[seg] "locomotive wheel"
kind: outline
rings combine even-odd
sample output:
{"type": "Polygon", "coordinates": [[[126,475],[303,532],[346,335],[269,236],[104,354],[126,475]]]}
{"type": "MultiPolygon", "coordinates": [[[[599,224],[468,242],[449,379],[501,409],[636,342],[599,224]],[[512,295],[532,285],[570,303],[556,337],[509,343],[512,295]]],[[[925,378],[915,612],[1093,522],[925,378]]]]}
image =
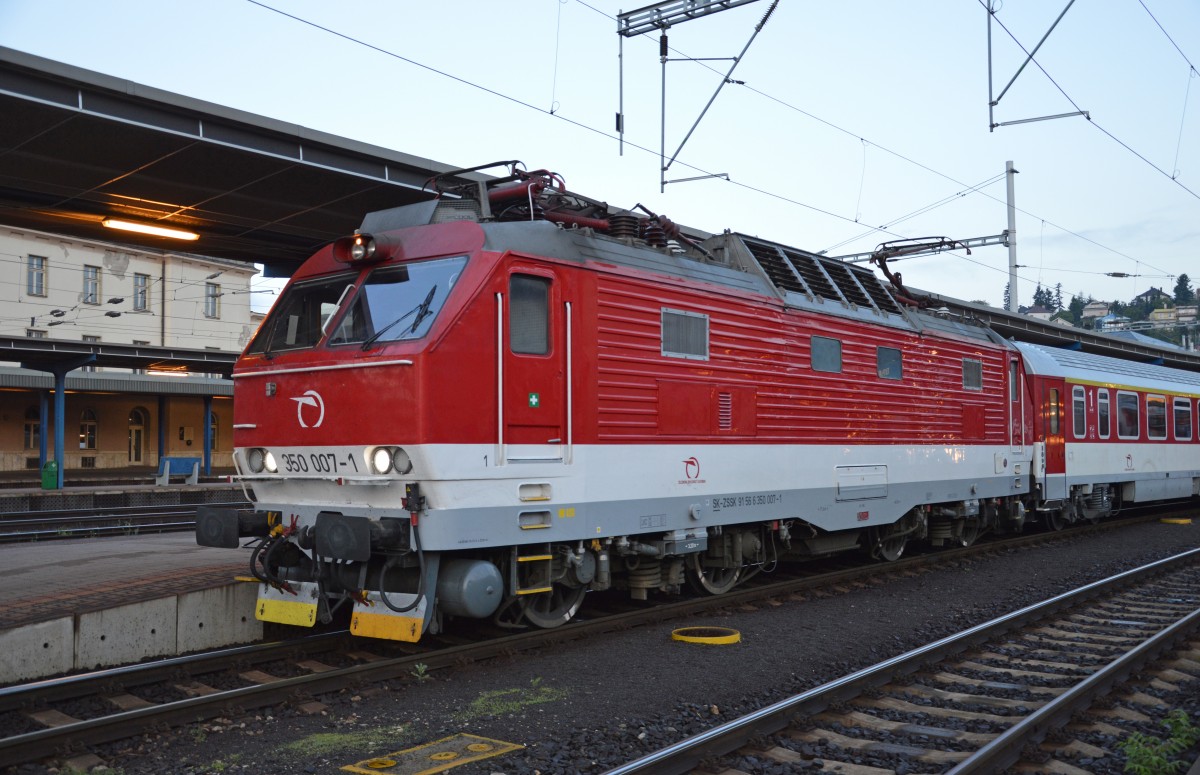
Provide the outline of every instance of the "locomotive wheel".
{"type": "Polygon", "coordinates": [[[982,521],[977,519],[969,519],[963,521],[960,536],[961,546],[968,547],[974,544],[983,533],[982,521]]]}
{"type": "Polygon", "coordinates": [[[871,549],[871,556],[876,559],[891,562],[898,560],[903,554],[907,543],[909,532],[903,528],[902,523],[897,523],[873,529],[870,533],[873,539],[873,545],[871,549]]]}
{"type": "Polygon", "coordinates": [[[523,614],[526,621],[535,626],[545,629],[557,627],[569,621],[580,608],[587,590],[587,586],[572,587],[555,583],[550,592],[527,596],[524,601],[523,614]]]}
{"type": "Polygon", "coordinates": [[[690,585],[697,593],[712,595],[720,595],[729,591],[737,585],[741,579],[741,568],[727,569],[729,568],[704,567],[699,553],[688,555],[687,564],[687,577],[690,585]]]}
{"type": "Polygon", "coordinates": [[[1049,529],[1053,531],[1060,531],[1065,527],[1067,520],[1062,510],[1051,510],[1046,513],[1046,524],[1049,529]]]}

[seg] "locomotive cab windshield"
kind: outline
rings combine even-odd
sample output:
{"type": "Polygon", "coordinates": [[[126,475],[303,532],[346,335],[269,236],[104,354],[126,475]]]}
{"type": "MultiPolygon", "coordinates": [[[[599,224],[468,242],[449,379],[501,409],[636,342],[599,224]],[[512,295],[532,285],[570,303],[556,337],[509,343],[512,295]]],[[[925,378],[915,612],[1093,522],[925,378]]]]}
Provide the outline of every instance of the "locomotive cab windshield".
{"type": "Polygon", "coordinates": [[[421,338],[427,333],[467,261],[465,255],[378,268],[368,275],[330,339],[330,345],[361,343],[364,350],[377,341],[387,342],[421,338]]]}
{"type": "Polygon", "coordinates": [[[289,288],[269,316],[247,352],[268,356],[286,350],[312,349],[332,330],[328,343],[332,345],[359,344],[365,349],[378,341],[389,342],[421,338],[427,334],[467,261],[466,255],[373,268],[355,291],[359,273],[347,272],[317,280],[298,282],[289,288]],[[338,321],[339,311],[344,308],[345,312],[338,321]]]}
{"type": "Polygon", "coordinates": [[[334,276],[311,281],[299,282],[285,290],[284,294],[268,316],[248,349],[248,354],[261,354],[269,357],[274,353],[285,350],[308,349],[314,347],[323,336],[327,324],[351,289],[358,274],[353,272],[344,272],[334,276]]]}

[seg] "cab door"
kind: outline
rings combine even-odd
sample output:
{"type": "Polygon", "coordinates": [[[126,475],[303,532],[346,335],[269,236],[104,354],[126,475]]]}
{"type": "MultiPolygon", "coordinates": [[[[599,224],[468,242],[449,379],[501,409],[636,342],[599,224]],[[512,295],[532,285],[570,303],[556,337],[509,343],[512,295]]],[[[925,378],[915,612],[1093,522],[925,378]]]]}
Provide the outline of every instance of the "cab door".
{"type": "Polygon", "coordinates": [[[1025,413],[1023,398],[1025,389],[1022,379],[1022,373],[1019,361],[1016,357],[1010,357],[1008,365],[1009,395],[1008,399],[1009,405],[1008,413],[1009,419],[1010,452],[1016,454],[1022,453],[1024,449],[1025,413]]]}
{"type": "Polygon", "coordinates": [[[561,284],[553,271],[540,268],[515,268],[509,273],[506,292],[501,294],[502,314],[500,397],[502,418],[501,461],[562,461],[568,447],[567,407],[568,307],[561,300],[561,284]]]}

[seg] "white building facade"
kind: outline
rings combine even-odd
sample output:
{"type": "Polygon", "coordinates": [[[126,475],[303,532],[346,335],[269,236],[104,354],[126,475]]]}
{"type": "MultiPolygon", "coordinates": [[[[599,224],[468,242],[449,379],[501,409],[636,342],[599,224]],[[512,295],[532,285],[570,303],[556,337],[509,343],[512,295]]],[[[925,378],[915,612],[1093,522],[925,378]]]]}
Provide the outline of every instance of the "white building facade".
{"type": "MultiPolygon", "coordinates": [[[[150,250],[119,244],[70,238],[0,225],[0,336],[241,352],[262,316],[251,312],[251,280],[257,271],[253,265],[179,252],[150,250]]],[[[63,424],[66,440],[63,470],[153,466],[165,455],[200,456],[206,403],[209,409],[213,467],[227,467],[232,449],[232,382],[217,375],[155,373],[153,369],[118,369],[87,365],[68,373],[63,424]]],[[[53,424],[41,428],[42,406],[54,382],[47,373],[0,363],[0,472],[39,467],[43,434],[53,434],[53,424]]]]}

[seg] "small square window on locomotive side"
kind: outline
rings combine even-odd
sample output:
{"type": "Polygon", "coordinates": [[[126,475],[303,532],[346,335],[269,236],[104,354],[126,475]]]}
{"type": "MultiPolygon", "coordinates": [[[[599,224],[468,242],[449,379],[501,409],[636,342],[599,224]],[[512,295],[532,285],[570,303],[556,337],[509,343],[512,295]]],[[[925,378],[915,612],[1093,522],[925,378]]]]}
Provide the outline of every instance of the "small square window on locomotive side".
{"type": "Polygon", "coordinates": [[[813,335],[810,340],[811,360],[811,368],[815,371],[821,372],[838,373],[842,372],[842,344],[840,340],[813,335]]]}
{"type": "Polygon", "coordinates": [[[899,349],[887,347],[877,347],[877,373],[880,378],[894,380],[901,380],[903,376],[902,359],[902,354],[899,349]]]}
{"type": "Polygon", "coordinates": [[[963,379],[963,388],[967,390],[983,390],[983,365],[981,361],[973,359],[964,358],[962,361],[963,379]]]}
{"type": "Polygon", "coordinates": [[[699,360],[709,360],[709,318],[704,314],[661,308],[661,354],[666,357],[670,357],[699,360]]]}

